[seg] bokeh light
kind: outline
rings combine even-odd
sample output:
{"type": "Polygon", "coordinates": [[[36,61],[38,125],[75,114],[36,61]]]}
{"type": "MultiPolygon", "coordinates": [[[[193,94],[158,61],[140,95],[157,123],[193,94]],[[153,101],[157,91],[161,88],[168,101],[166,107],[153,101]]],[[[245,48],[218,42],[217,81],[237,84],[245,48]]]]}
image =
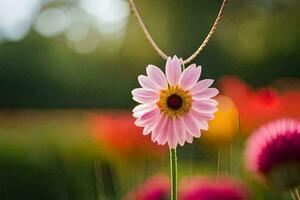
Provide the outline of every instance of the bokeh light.
{"type": "Polygon", "coordinates": [[[2,38],[13,41],[17,41],[23,39],[26,35],[30,29],[33,18],[37,12],[41,4],[40,0],[1,0],[0,3],[0,38],[2,38]]]}
{"type": "Polygon", "coordinates": [[[68,25],[68,20],[66,16],[65,17],[65,12],[61,9],[54,8],[50,8],[40,12],[35,23],[35,28],[37,32],[43,36],[47,37],[51,37],[56,36],[65,31],[65,30],[68,25]]]}
{"type": "Polygon", "coordinates": [[[127,2],[123,0],[80,0],[80,6],[95,19],[95,24],[96,24],[99,31],[100,32],[104,34],[110,34],[120,32],[125,26],[127,22],[129,14],[129,8],[127,2]]]}

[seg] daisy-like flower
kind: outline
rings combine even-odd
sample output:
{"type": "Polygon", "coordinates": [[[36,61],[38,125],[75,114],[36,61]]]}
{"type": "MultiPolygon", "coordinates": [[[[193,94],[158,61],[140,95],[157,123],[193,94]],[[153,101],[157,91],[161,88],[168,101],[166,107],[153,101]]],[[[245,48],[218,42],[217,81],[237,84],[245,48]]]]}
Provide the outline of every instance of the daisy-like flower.
{"type": "Polygon", "coordinates": [[[175,56],[172,59],[169,57],[166,64],[165,75],[161,69],[151,64],[146,68],[147,76],[141,75],[137,78],[142,88],[137,88],[132,91],[133,99],[140,104],[133,109],[133,116],[138,119],[134,122],[138,127],[143,127],[143,135],[151,134],[152,142],[156,142],[160,145],[168,144],[170,148],[175,149],[179,143],[182,147],[185,142],[192,143],[193,137],[200,137],[202,130],[208,130],[208,125],[207,121],[214,118],[213,114],[216,110],[217,101],[211,99],[218,94],[217,88],[208,88],[213,84],[213,79],[206,79],[198,82],[201,72],[201,66],[191,65],[182,71],[183,61],[175,56]]]}
{"type": "Polygon", "coordinates": [[[245,153],[246,157],[246,167],[257,175],[257,177],[268,182],[277,189],[283,190],[284,189],[290,189],[300,184],[300,122],[292,119],[283,119],[271,122],[263,126],[254,132],[248,140],[245,153]]]}

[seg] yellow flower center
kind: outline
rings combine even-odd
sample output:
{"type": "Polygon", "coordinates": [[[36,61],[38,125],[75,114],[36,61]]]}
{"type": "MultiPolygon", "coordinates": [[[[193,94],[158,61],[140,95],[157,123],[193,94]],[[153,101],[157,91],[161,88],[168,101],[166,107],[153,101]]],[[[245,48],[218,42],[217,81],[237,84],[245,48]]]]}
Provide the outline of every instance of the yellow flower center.
{"type": "Polygon", "coordinates": [[[169,86],[167,90],[162,90],[160,93],[160,98],[157,104],[161,111],[162,112],[166,115],[170,117],[176,117],[181,116],[188,112],[191,106],[192,102],[192,98],[188,91],[186,91],[182,89],[178,86],[169,86]]]}

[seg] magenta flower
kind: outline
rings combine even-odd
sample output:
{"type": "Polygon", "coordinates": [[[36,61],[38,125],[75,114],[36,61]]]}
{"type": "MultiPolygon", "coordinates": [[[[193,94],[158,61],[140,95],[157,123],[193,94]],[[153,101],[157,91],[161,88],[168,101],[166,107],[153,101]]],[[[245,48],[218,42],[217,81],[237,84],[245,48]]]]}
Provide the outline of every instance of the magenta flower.
{"type": "Polygon", "coordinates": [[[300,184],[300,122],[292,119],[282,119],[266,124],[254,132],[247,141],[246,152],[246,167],[251,171],[258,175],[259,178],[267,181],[278,189],[288,189],[296,186],[300,184]]]}
{"type": "Polygon", "coordinates": [[[180,194],[180,199],[183,200],[243,200],[250,199],[249,193],[244,185],[232,179],[226,178],[216,180],[200,177],[193,177],[195,178],[186,179],[182,181],[182,186],[180,194]]]}
{"type": "Polygon", "coordinates": [[[133,99],[140,104],[133,109],[133,116],[138,119],[135,122],[136,125],[144,128],[143,132],[144,136],[151,133],[152,142],[156,142],[160,145],[168,144],[170,148],[175,149],[178,144],[182,145],[186,142],[192,143],[193,137],[200,137],[202,130],[208,130],[208,125],[207,121],[214,118],[213,114],[216,110],[217,102],[211,98],[215,97],[218,93],[217,88],[208,88],[213,84],[213,79],[206,79],[198,82],[201,72],[201,66],[191,65],[182,71],[182,65],[183,61],[175,56],[172,59],[169,57],[166,64],[166,73],[164,74],[161,69],[153,65],[149,65],[146,70],[148,76],[140,75],[138,79],[142,88],[137,88],[132,91],[133,99]]]}
{"type": "Polygon", "coordinates": [[[167,177],[163,175],[156,175],[147,180],[146,182],[138,187],[134,190],[130,192],[125,196],[124,200],[165,200],[169,199],[170,193],[170,183],[168,177],[167,177]]]}

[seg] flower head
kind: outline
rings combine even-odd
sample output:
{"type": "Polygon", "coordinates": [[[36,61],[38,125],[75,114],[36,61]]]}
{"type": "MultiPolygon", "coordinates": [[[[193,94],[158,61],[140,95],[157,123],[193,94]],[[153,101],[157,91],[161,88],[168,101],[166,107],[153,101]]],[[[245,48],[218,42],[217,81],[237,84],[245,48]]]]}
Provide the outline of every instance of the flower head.
{"type": "Polygon", "coordinates": [[[266,180],[278,189],[285,189],[297,186],[300,182],[300,122],[295,120],[287,119],[276,120],[263,126],[254,132],[248,140],[246,148],[246,167],[251,171],[258,175],[262,179],[266,180]]]}
{"type": "Polygon", "coordinates": [[[222,91],[225,95],[230,97],[233,101],[238,109],[240,117],[241,131],[243,134],[248,135],[257,127],[272,120],[282,117],[286,117],[300,119],[300,111],[299,113],[300,105],[300,92],[294,89],[284,90],[280,92],[271,87],[266,87],[260,88],[256,90],[246,83],[237,77],[233,76],[226,76],[221,79],[220,83],[220,87],[222,91]]]}
{"type": "Polygon", "coordinates": [[[186,142],[192,143],[193,137],[200,137],[201,133],[200,130],[208,130],[208,125],[207,121],[214,118],[213,114],[216,110],[217,101],[210,99],[218,94],[217,88],[209,88],[212,84],[214,80],[206,79],[198,82],[201,72],[201,66],[191,65],[182,71],[181,67],[183,62],[175,56],[172,59],[169,57],[166,64],[166,75],[157,67],[153,65],[149,65],[146,70],[148,76],[140,75],[138,79],[142,88],[137,88],[132,91],[133,99],[140,104],[133,109],[133,116],[138,119],[135,122],[136,125],[144,128],[143,132],[144,136],[151,133],[151,140],[161,145],[168,143],[170,148],[175,148],[178,144],[182,145],[186,142]]]}
{"type": "Polygon", "coordinates": [[[128,193],[124,199],[125,200],[165,200],[169,199],[170,193],[170,182],[168,177],[161,175],[156,175],[147,180],[146,182],[137,188],[133,191],[128,193]]]}
{"type": "Polygon", "coordinates": [[[203,177],[196,177],[192,178],[184,179],[181,183],[180,200],[218,200],[244,200],[249,199],[249,193],[244,185],[239,182],[232,179],[227,178],[223,178],[216,180],[203,177]]]}
{"type": "Polygon", "coordinates": [[[134,119],[128,111],[112,110],[114,111],[109,112],[93,114],[89,115],[89,121],[91,125],[91,132],[94,138],[100,143],[102,148],[106,153],[119,158],[130,158],[145,157],[145,155],[151,155],[152,159],[155,155],[160,156],[161,152],[165,152],[165,149],[157,146],[152,143],[146,138],[142,136],[142,129],[137,127],[133,125],[134,119]]]}

